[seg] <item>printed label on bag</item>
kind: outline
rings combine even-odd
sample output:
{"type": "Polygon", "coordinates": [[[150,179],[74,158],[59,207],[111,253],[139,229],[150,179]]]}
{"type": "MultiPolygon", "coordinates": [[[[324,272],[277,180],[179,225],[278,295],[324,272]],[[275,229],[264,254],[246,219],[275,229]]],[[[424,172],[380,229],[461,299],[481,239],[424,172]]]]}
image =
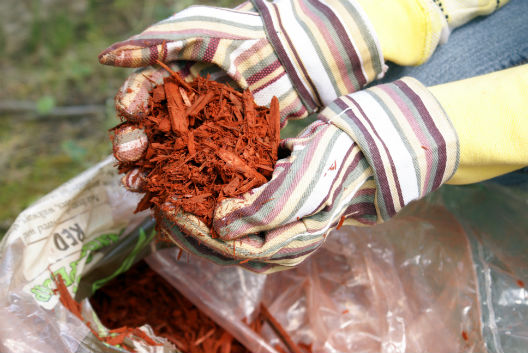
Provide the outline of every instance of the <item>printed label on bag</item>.
{"type": "Polygon", "coordinates": [[[52,291],[55,287],[52,274],[61,276],[72,293],[76,291],[84,266],[94,261],[94,252],[119,241],[120,229],[123,225],[123,220],[116,222],[107,194],[120,194],[118,177],[109,162],[93,172],[64,185],[35,204],[23,213],[12,230],[21,233],[21,238],[25,246],[23,250],[22,271],[27,284],[22,289],[32,296],[46,309],[52,309],[58,301],[58,296],[52,291]]]}
{"type": "Polygon", "coordinates": [[[119,233],[107,233],[99,236],[83,245],[79,259],[76,257],[70,261],[61,261],[60,264],[67,263],[56,270],[48,271],[25,287],[24,290],[28,289],[37,301],[46,308],[55,306],[57,297],[54,302],[50,302],[55,294],[53,290],[55,287],[51,273],[55,276],[61,276],[64,282],[66,287],[72,286],[71,291],[75,294],[78,282],[80,279],[80,274],[78,270],[80,266],[84,266],[90,264],[94,259],[93,251],[94,252],[119,241],[119,233]]]}

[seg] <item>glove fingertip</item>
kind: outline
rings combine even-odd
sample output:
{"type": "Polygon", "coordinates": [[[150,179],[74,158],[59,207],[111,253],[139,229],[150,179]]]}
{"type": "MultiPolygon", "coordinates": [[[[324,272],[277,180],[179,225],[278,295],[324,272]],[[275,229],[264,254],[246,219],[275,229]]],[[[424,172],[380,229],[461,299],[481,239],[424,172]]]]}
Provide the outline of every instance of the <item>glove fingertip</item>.
{"type": "Polygon", "coordinates": [[[113,66],[116,65],[116,57],[115,52],[119,45],[119,43],[116,43],[102,51],[98,56],[98,60],[100,64],[113,66]]]}
{"type": "Polygon", "coordinates": [[[102,52],[98,55],[98,60],[100,64],[107,65],[111,65],[109,60],[109,56],[106,50],[102,52]]]}
{"type": "Polygon", "coordinates": [[[115,106],[117,114],[127,120],[132,121],[137,121],[142,119],[147,116],[148,100],[148,96],[143,95],[129,88],[124,91],[120,91],[115,98],[115,106]]]}
{"type": "Polygon", "coordinates": [[[115,98],[115,106],[119,115],[129,120],[135,121],[139,119],[144,118],[147,114],[150,93],[155,86],[162,83],[164,75],[166,75],[165,70],[150,68],[143,68],[136,71],[124,82],[115,98]]]}
{"type": "Polygon", "coordinates": [[[145,175],[137,168],[131,170],[124,175],[121,180],[121,184],[128,190],[134,192],[143,192],[145,184],[145,175]]]}
{"type": "Polygon", "coordinates": [[[133,125],[124,125],[115,131],[115,135],[112,141],[113,145],[113,151],[115,158],[122,162],[133,162],[140,159],[147,148],[148,144],[148,139],[146,134],[143,129],[133,125]]]}
{"type": "Polygon", "coordinates": [[[143,67],[149,65],[141,56],[136,53],[136,55],[133,54],[139,50],[142,50],[142,47],[135,44],[123,42],[119,42],[109,47],[99,54],[98,57],[99,63],[104,65],[124,67],[143,67]]]}

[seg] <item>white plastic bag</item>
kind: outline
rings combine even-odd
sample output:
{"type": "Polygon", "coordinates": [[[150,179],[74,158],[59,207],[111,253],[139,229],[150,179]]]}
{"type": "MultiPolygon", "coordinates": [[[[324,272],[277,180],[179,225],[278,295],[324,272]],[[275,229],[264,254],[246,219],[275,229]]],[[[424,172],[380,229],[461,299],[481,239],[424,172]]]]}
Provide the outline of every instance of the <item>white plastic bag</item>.
{"type": "MultiPolygon", "coordinates": [[[[61,274],[75,298],[82,301],[83,315],[102,336],[109,332],[100,324],[87,299],[96,289],[147,255],[147,262],[197,305],[254,352],[274,352],[273,345],[280,342],[268,328],[263,331],[264,339],[253,333],[241,320],[254,318],[256,309],[262,300],[295,340],[312,346],[314,352],[525,352],[528,345],[528,294],[523,284],[528,282],[528,240],[527,189],[514,190],[488,184],[465,187],[444,187],[427,199],[411,204],[394,219],[383,225],[370,228],[344,227],[330,235],[324,247],[296,269],[267,276],[254,274],[235,267],[223,267],[184,255],[178,260],[178,248],[158,249],[159,243],[153,243],[152,220],[148,213],[132,214],[139,197],[121,188],[111,157],[36,202],[19,216],[0,245],[0,352],[125,352],[122,348],[108,346],[98,341],[85,324],[58,303],[50,272],[61,274]]],[[[165,340],[155,337],[147,325],[142,330],[162,344],[153,348],[140,340],[129,340],[128,345],[140,352],[164,352],[177,351],[165,340]]]]}
{"type": "MultiPolygon", "coordinates": [[[[114,166],[115,160],[109,157],[41,199],[19,215],[2,241],[0,248],[0,338],[2,352],[122,352],[126,350],[102,344],[90,331],[88,327],[58,302],[58,294],[54,293],[55,286],[51,274],[61,275],[70,292],[79,300],[91,294],[93,289],[130,267],[136,260],[144,256],[150,249],[149,244],[152,236],[136,228],[150,218],[148,213],[132,214],[139,199],[136,195],[125,191],[121,186],[114,166]],[[84,278],[95,278],[89,283],[84,278]]],[[[88,301],[83,301],[83,314],[101,334],[105,335],[105,329],[97,320],[88,301]]],[[[141,340],[129,343],[139,351],[171,351],[170,346],[163,340],[159,340],[166,345],[154,349],[145,345],[141,340]]]]}

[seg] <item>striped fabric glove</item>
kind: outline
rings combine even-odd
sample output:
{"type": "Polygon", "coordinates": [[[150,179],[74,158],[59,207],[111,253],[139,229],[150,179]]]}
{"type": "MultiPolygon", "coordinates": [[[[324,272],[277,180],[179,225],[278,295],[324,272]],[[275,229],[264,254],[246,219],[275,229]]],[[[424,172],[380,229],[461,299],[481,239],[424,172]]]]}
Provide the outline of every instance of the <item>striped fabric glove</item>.
{"type": "Polygon", "coordinates": [[[187,223],[184,228],[189,236],[179,232],[175,224],[184,224],[181,214],[167,215],[160,225],[162,232],[189,251],[223,264],[238,264],[254,271],[271,272],[297,265],[322,245],[329,232],[343,223],[357,225],[372,225],[389,219],[411,201],[422,197],[436,189],[453,175],[458,165],[459,147],[456,133],[444,111],[431,93],[416,80],[405,78],[400,80],[338,98],[320,113],[317,120],[305,129],[298,137],[282,141],[282,147],[290,151],[290,156],[277,162],[271,181],[237,198],[223,200],[215,211],[214,225],[218,238],[202,231],[198,224],[187,223]]]}
{"type": "Polygon", "coordinates": [[[385,66],[374,32],[364,13],[354,0],[288,0],[269,3],[263,0],[253,0],[253,3],[246,3],[233,10],[206,6],[193,6],[148,28],[143,32],[125,41],[113,45],[100,54],[99,59],[102,64],[129,67],[143,67],[126,81],[116,98],[117,111],[127,119],[132,120],[146,109],[149,89],[155,84],[160,82],[164,72],[161,68],[148,67],[158,60],[167,63],[179,62],[177,70],[185,76],[193,76],[206,72],[214,72],[213,79],[223,80],[225,74],[241,88],[251,90],[258,105],[268,105],[274,95],[279,98],[282,125],[286,124],[286,118],[301,118],[318,110],[343,94],[356,91],[383,74],[385,66]]]}

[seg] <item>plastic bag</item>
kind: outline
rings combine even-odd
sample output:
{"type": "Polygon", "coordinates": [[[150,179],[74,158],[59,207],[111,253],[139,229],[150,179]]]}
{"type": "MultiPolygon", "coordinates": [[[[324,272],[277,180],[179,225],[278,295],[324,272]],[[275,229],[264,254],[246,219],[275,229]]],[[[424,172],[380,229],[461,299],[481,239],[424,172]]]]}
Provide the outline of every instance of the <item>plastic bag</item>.
{"type": "MultiPolygon", "coordinates": [[[[241,320],[256,309],[261,299],[297,342],[311,344],[314,352],[525,352],[528,345],[528,294],[524,284],[528,277],[528,211],[528,190],[503,188],[492,183],[463,187],[445,187],[428,198],[411,204],[396,217],[385,224],[369,228],[344,227],[330,234],[323,248],[295,269],[270,275],[262,282],[262,276],[234,268],[222,268],[198,258],[178,258],[172,249],[160,251],[148,257],[148,263],[199,306],[219,322],[226,322],[237,337],[252,337],[241,320]]],[[[269,329],[264,332],[266,341],[272,345],[280,343],[269,329]]],[[[259,353],[263,348],[253,344],[250,349],[259,353]]]]}
{"type": "MultiPolygon", "coordinates": [[[[261,276],[234,269],[216,270],[216,266],[199,259],[177,261],[173,251],[165,250],[148,259],[149,264],[179,289],[188,289],[189,294],[195,295],[195,305],[205,305],[217,315],[218,319],[241,324],[242,313],[219,311],[223,303],[235,300],[245,307],[248,299],[261,297],[272,313],[292,335],[295,342],[312,343],[313,352],[458,352],[471,348],[460,335],[465,330],[471,337],[471,346],[482,352],[482,340],[479,334],[478,301],[475,290],[476,280],[467,243],[453,216],[440,207],[422,210],[418,213],[409,218],[403,217],[371,230],[344,227],[330,235],[324,247],[308,260],[295,269],[267,276],[265,286],[245,286],[240,283],[257,281],[261,276]],[[172,271],[175,266],[183,271],[172,271]]],[[[278,343],[267,331],[271,344],[278,343]]],[[[259,301],[253,301],[255,309],[259,301]]],[[[257,351],[257,347],[250,347],[252,351],[257,351]]]]}
{"type": "MultiPolygon", "coordinates": [[[[19,215],[0,244],[0,351],[11,352],[127,352],[123,349],[104,345],[94,336],[85,324],[58,303],[58,296],[53,290],[55,286],[51,274],[61,275],[70,292],[79,300],[87,297],[97,288],[126,269],[153,249],[149,245],[153,235],[138,227],[151,217],[146,213],[133,215],[133,211],[138,201],[138,196],[123,190],[114,167],[115,159],[107,158],[38,201],[19,215]]],[[[106,329],[98,321],[88,301],[82,303],[83,315],[100,334],[105,335],[106,329]]],[[[138,340],[129,344],[140,352],[155,351],[138,340]]],[[[166,345],[157,348],[157,352],[174,351],[164,340],[158,339],[166,345]]],[[[153,336],[148,327],[143,330],[153,336]]]]}
{"type": "MultiPolygon", "coordinates": [[[[178,248],[159,249],[159,243],[153,242],[152,221],[148,213],[133,215],[138,197],[121,189],[111,157],[39,200],[19,216],[0,245],[0,352],[124,352],[123,348],[109,346],[99,342],[84,324],[58,303],[50,273],[60,273],[77,300],[82,300],[83,315],[102,336],[109,332],[100,323],[86,298],[110,279],[127,270],[134,262],[147,255],[147,262],[197,305],[254,352],[274,352],[273,345],[280,342],[270,330],[264,330],[262,338],[249,330],[242,320],[251,320],[259,303],[263,301],[296,341],[311,344],[314,352],[443,352],[463,351],[472,352],[524,352],[528,342],[528,295],[523,283],[528,283],[527,190],[513,190],[485,184],[469,187],[444,187],[427,199],[411,204],[397,217],[386,224],[370,228],[344,227],[330,234],[324,247],[296,269],[267,276],[254,274],[235,267],[222,267],[185,255],[178,261],[178,248]]],[[[142,330],[164,345],[155,347],[133,340],[128,344],[139,352],[163,352],[176,351],[168,342],[153,335],[149,327],[145,325],[142,330]]]]}

